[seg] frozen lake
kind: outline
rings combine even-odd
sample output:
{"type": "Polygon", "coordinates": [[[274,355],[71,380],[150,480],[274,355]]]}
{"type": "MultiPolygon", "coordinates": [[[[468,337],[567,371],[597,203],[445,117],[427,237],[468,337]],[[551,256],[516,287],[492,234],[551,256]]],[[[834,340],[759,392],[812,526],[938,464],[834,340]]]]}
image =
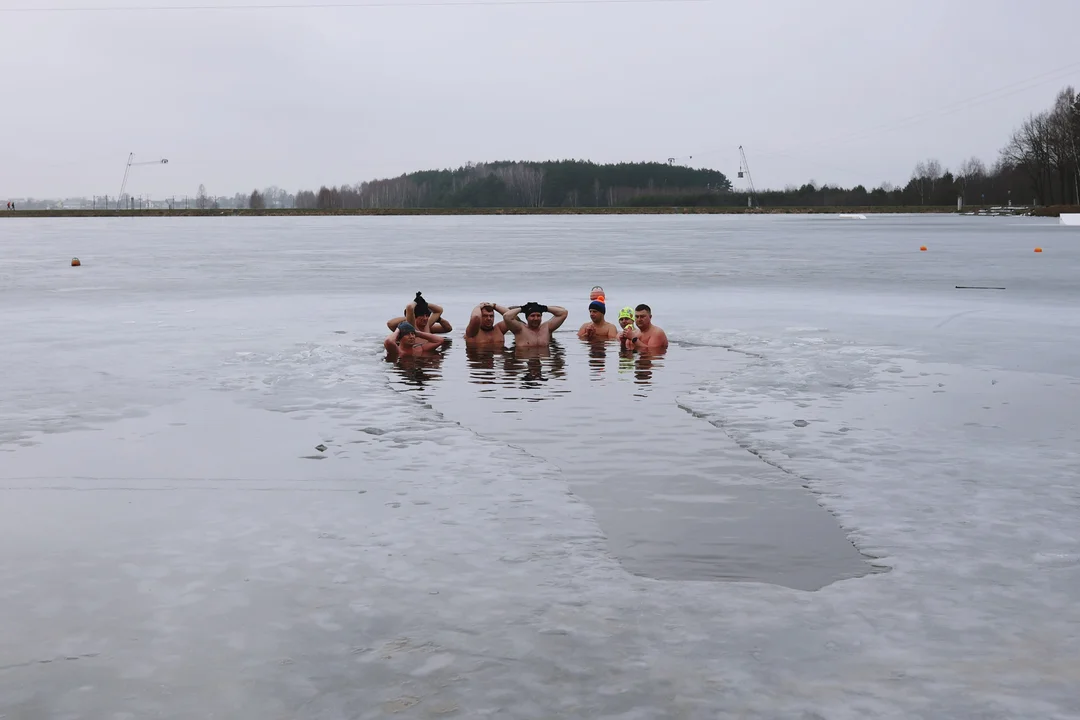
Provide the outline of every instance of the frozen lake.
{"type": "Polygon", "coordinates": [[[6,358],[0,389],[0,718],[549,718],[1080,718],[1080,251],[1080,234],[1053,219],[871,216],[865,221],[818,216],[102,219],[0,221],[0,323],[6,358]],[[461,338],[471,308],[480,301],[565,305],[571,313],[552,350],[537,356],[468,353],[461,338]],[[674,344],[651,364],[588,348],[574,337],[596,283],[607,291],[609,321],[621,306],[647,302],[674,344]],[[392,365],[381,359],[385,324],[419,290],[446,309],[455,342],[434,362],[392,365]]]}

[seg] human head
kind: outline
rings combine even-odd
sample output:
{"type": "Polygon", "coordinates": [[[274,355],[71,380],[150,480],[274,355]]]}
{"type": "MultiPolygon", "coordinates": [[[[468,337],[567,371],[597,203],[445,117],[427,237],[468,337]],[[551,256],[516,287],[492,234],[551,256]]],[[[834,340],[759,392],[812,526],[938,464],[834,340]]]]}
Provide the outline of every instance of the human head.
{"type": "Polygon", "coordinates": [[[404,340],[410,336],[415,337],[416,329],[412,324],[404,321],[397,326],[398,334],[397,341],[400,342],[404,340]]]}
{"type": "Polygon", "coordinates": [[[539,328],[543,319],[543,314],[547,308],[539,303],[533,302],[528,302],[520,308],[525,315],[527,323],[530,328],[535,330],[539,328]]]}
{"type": "Polygon", "coordinates": [[[651,325],[651,309],[648,305],[643,303],[636,306],[635,311],[635,321],[639,329],[643,331],[648,330],[651,325]]]}
{"type": "Polygon", "coordinates": [[[597,300],[593,300],[589,305],[589,313],[593,322],[598,324],[604,321],[606,310],[606,306],[604,302],[597,300]]]}
{"type": "Polygon", "coordinates": [[[634,312],[633,308],[626,306],[620,310],[618,320],[620,327],[624,329],[634,322],[634,312]]]}
{"type": "Polygon", "coordinates": [[[421,329],[425,329],[432,313],[427,301],[423,297],[419,290],[415,296],[414,316],[416,317],[417,324],[421,329]]]}
{"type": "Polygon", "coordinates": [[[495,322],[495,310],[493,306],[485,303],[480,307],[480,328],[485,331],[489,331],[493,329],[495,322]]]}

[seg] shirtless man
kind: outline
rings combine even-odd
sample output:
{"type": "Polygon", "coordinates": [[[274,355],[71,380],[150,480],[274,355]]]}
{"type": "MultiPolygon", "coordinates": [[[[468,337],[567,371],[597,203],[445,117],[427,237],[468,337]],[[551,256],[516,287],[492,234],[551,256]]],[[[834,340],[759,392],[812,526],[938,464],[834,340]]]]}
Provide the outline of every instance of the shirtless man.
{"type": "Polygon", "coordinates": [[[668,346],[668,340],[665,332],[659,327],[652,324],[652,317],[651,308],[645,304],[638,304],[635,309],[635,319],[637,331],[632,340],[633,349],[644,352],[666,350],[668,346]]]}
{"type": "Polygon", "coordinates": [[[471,346],[503,346],[507,325],[504,319],[495,324],[495,313],[505,314],[508,309],[495,303],[486,302],[480,304],[473,309],[470,319],[465,331],[466,343],[471,346]]]}
{"type": "Polygon", "coordinates": [[[403,322],[407,322],[411,324],[417,329],[423,332],[443,334],[450,333],[453,329],[450,323],[442,316],[443,310],[441,306],[428,303],[422,296],[422,292],[417,292],[414,300],[407,305],[404,312],[404,316],[393,318],[387,322],[388,328],[393,331],[403,322]]]}
{"type": "Polygon", "coordinates": [[[564,323],[568,316],[568,311],[562,307],[554,306],[549,307],[533,302],[529,302],[521,306],[509,307],[503,314],[507,328],[515,335],[515,345],[522,347],[533,347],[547,345],[551,342],[553,333],[564,323]],[[526,324],[521,323],[517,316],[524,311],[526,318],[526,324]],[[544,323],[543,316],[544,312],[550,312],[553,317],[544,323]]]}
{"type": "Polygon", "coordinates": [[[605,320],[606,307],[604,303],[598,300],[593,300],[589,305],[590,321],[583,324],[578,332],[578,339],[603,341],[616,339],[619,334],[618,328],[605,320]]]}
{"type": "Polygon", "coordinates": [[[387,360],[393,360],[403,356],[416,356],[429,352],[439,347],[449,340],[444,337],[438,337],[432,334],[416,330],[412,324],[407,322],[400,322],[397,327],[384,341],[384,347],[387,352],[387,360]]]}

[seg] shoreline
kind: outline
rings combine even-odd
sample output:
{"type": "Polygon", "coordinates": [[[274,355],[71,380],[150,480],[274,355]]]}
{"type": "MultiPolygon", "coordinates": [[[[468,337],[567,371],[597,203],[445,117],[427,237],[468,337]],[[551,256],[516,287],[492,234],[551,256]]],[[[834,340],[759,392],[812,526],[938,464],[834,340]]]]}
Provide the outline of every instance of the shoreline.
{"type": "Polygon", "coordinates": [[[665,206],[654,207],[452,208],[311,209],[254,209],[240,208],[197,209],[189,208],[128,210],[79,209],[19,210],[0,212],[0,218],[119,217],[205,217],[238,216],[476,216],[503,215],[658,215],[681,214],[734,214],[765,215],[788,214],[947,214],[977,216],[1017,216],[1056,217],[1063,212],[1080,212],[1080,208],[1057,206],[1034,208],[994,208],[971,206],[959,211],[953,206],[842,207],[838,206],[756,208],[731,207],[665,206]]]}
{"type": "Polygon", "coordinates": [[[955,207],[888,208],[810,207],[746,208],[738,207],[625,207],[481,208],[391,208],[369,209],[260,209],[234,208],[202,209],[186,208],[131,210],[73,209],[33,210],[17,210],[0,213],[0,217],[42,218],[47,217],[141,217],[264,216],[439,216],[536,215],[646,215],[669,214],[829,214],[848,213],[867,214],[896,213],[911,214],[934,213],[956,213],[955,207]]]}

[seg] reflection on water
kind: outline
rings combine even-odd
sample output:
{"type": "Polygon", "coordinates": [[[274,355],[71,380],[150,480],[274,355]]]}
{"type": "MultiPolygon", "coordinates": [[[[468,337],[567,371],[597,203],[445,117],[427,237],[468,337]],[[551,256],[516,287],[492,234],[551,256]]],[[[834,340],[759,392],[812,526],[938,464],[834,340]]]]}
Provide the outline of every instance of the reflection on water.
{"type": "Polygon", "coordinates": [[[591,505],[612,552],[629,572],[666,580],[747,580],[772,582],[802,589],[815,589],[841,578],[858,576],[872,571],[834,520],[796,480],[743,449],[717,428],[681,410],[675,400],[704,377],[734,371],[747,359],[717,348],[671,346],[665,354],[620,353],[618,345],[575,341],[544,348],[467,348],[463,354],[453,349],[437,360],[424,358],[420,368],[395,367],[405,389],[420,393],[435,410],[477,432],[500,439],[558,466],[575,494],[591,505]]]}
{"type": "MultiPolygon", "coordinates": [[[[481,397],[514,401],[538,402],[555,398],[570,391],[565,385],[568,372],[567,347],[555,339],[549,346],[499,347],[464,345],[464,351],[468,382],[477,386],[481,397]],[[498,388],[512,388],[528,392],[517,394],[499,393],[498,388]]],[[[644,398],[642,392],[652,383],[654,370],[663,366],[665,352],[639,353],[621,350],[615,341],[574,341],[585,350],[583,359],[591,381],[606,381],[613,369],[618,379],[632,379],[637,388],[631,395],[644,398]]],[[[421,356],[403,356],[392,362],[392,367],[406,389],[423,390],[431,383],[442,378],[443,362],[459,363],[459,349],[451,345],[439,351],[421,356]]]]}
{"type": "Polygon", "coordinates": [[[547,392],[531,392],[526,395],[507,395],[506,399],[537,402],[568,391],[552,381],[564,381],[566,376],[566,349],[557,341],[553,341],[549,347],[466,347],[467,378],[470,383],[480,386],[481,397],[497,397],[496,388],[515,388],[528,391],[547,390],[547,392]]]}
{"type": "Polygon", "coordinates": [[[666,351],[643,352],[635,353],[625,351],[620,354],[620,362],[624,361],[624,356],[626,356],[634,371],[635,382],[640,385],[649,385],[653,378],[653,369],[662,367],[666,351]]]}
{"type": "Polygon", "coordinates": [[[437,351],[428,354],[411,356],[400,356],[391,363],[391,367],[401,378],[405,385],[419,389],[423,388],[435,380],[440,379],[442,365],[445,358],[445,352],[437,351]]]}
{"type": "Polygon", "coordinates": [[[609,342],[601,340],[596,340],[592,341],[585,341],[589,348],[588,357],[589,357],[590,379],[595,381],[603,378],[606,369],[608,349],[609,342]]]}
{"type": "Polygon", "coordinates": [[[527,389],[537,389],[550,380],[565,380],[565,348],[554,339],[548,347],[539,346],[529,347],[514,347],[508,352],[505,364],[505,384],[509,387],[514,385],[516,380],[520,380],[520,387],[527,389]]]}

